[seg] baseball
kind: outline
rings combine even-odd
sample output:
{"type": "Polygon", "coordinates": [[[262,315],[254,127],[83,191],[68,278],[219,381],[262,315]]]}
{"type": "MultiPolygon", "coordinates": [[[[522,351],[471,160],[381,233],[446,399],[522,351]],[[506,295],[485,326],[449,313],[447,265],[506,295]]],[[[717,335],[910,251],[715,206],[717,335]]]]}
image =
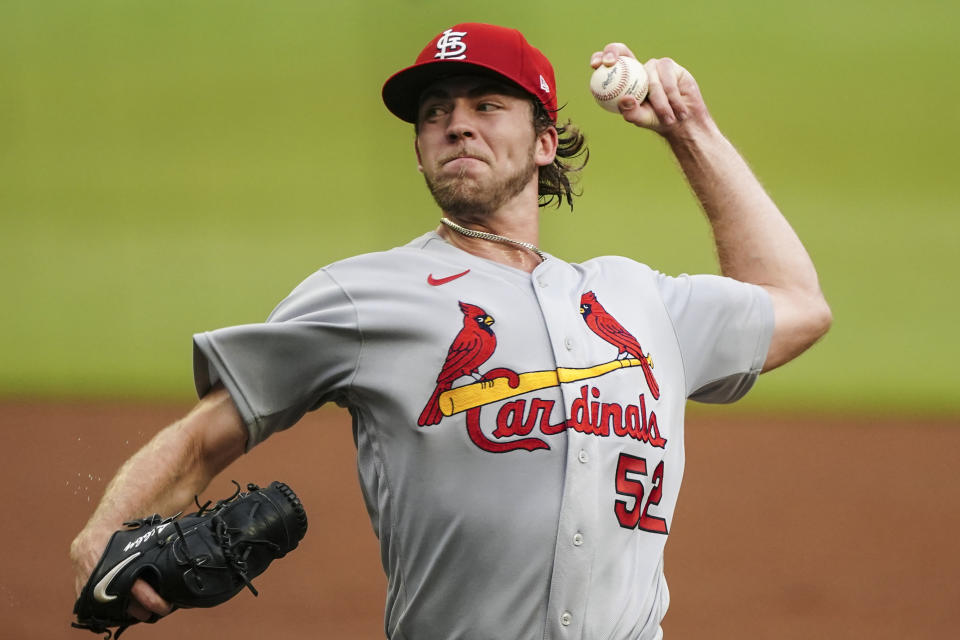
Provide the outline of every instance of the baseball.
{"type": "Polygon", "coordinates": [[[590,82],[591,91],[598,104],[605,109],[615,113],[619,113],[618,102],[624,96],[634,96],[638,102],[643,102],[647,95],[648,87],[648,77],[643,65],[635,59],[627,56],[619,56],[613,66],[606,66],[602,65],[593,72],[590,82]]]}

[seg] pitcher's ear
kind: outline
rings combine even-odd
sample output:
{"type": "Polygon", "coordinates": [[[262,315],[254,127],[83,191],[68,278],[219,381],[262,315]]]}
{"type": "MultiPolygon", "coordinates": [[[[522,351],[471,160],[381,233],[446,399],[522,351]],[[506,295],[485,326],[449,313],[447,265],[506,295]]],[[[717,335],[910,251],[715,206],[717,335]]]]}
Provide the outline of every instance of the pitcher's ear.
{"type": "Polygon", "coordinates": [[[558,134],[557,129],[553,126],[549,126],[537,136],[537,144],[535,150],[535,162],[537,166],[549,166],[555,159],[558,146],[558,134]]]}

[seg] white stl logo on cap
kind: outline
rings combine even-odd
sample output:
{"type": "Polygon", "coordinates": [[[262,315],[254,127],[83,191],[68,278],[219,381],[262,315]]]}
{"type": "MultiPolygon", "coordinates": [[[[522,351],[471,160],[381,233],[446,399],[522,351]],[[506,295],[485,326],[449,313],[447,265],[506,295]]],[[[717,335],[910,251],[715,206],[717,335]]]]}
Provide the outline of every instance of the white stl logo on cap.
{"type": "Polygon", "coordinates": [[[541,89],[547,93],[549,93],[550,89],[548,84],[543,75],[539,75],[539,80],[541,89]]]}
{"type": "Polygon", "coordinates": [[[455,32],[451,29],[446,29],[438,40],[436,45],[439,52],[434,57],[438,59],[445,60],[452,59],[457,60],[466,58],[467,45],[460,39],[468,34],[465,32],[455,32]]]}

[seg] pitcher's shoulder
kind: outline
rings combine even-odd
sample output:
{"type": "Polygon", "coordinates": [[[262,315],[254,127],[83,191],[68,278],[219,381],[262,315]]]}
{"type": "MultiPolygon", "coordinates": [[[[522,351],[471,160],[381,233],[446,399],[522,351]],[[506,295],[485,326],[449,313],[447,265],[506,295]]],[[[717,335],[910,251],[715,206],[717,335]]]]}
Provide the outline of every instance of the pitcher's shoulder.
{"type": "Polygon", "coordinates": [[[620,276],[637,277],[641,276],[648,277],[655,277],[663,274],[648,265],[626,257],[614,255],[594,257],[581,263],[576,263],[571,265],[587,274],[594,275],[600,275],[616,274],[620,276]]]}

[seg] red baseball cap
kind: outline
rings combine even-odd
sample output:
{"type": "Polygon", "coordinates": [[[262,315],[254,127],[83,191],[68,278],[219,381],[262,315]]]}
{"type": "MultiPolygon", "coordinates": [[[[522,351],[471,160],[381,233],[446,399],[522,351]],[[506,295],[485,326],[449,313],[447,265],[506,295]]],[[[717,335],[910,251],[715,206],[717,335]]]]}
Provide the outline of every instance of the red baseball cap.
{"type": "Polygon", "coordinates": [[[513,83],[539,100],[555,123],[557,106],[555,75],[551,63],[540,51],[529,44],[521,32],[514,29],[479,23],[460,23],[440,33],[421,51],[414,64],[396,73],[387,80],[382,89],[383,102],[393,114],[407,122],[416,123],[420,96],[429,85],[441,78],[467,74],[492,75],[513,83]]]}

